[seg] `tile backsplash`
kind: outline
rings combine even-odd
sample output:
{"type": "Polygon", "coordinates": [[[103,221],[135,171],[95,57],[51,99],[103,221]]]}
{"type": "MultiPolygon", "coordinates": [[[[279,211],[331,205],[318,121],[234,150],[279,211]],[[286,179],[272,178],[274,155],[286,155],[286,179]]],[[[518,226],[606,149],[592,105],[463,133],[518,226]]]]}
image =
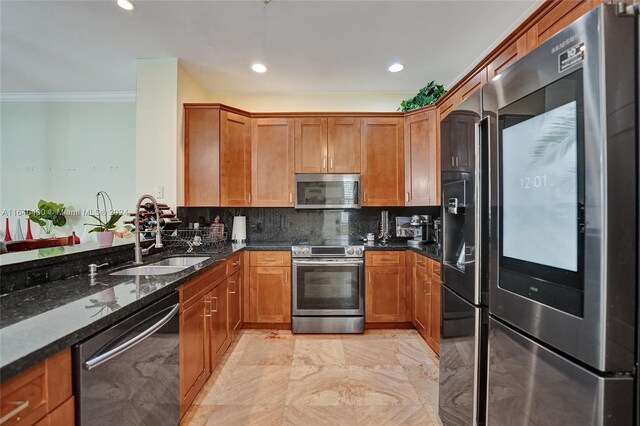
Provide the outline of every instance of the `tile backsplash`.
{"type": "Polygon", "coordinates": [[[395,216],[410,216],[416,214],[430,214],[435,218],[440,216],[440,206],[429,207],[364,207],[359,210],[298,210],[291,208],[266,208],[254,207],[240,208],[218,207],[178,207],[178,218],[182,220],[184,228],[193,223],[199,223],[203,225],[212,223],[215,217],[219,215],[230,238],[233,217],[237,215],[247,216],[247,239],[252,242],[281,241],[287,242],[307,238],[314,239],[348,235],[351,239],[362,238],[369,232],[373,232],[377,237],[381,210],[388,210],[392,235],[395,235],[395,216]]]}

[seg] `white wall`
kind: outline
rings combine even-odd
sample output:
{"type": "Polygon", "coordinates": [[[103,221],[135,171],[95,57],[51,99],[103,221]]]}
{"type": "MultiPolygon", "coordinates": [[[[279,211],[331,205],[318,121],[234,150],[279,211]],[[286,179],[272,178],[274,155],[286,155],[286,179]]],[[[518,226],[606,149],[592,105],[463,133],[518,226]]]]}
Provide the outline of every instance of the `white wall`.
{"type": "MultiPolygon", "coordinates": [[[[115,209],[133,209],[136,149],[135,144],[135,102],[13,102],[0,104],[0,208],[3,217],[10,213],[12,234],[15,226],[14,209],[35,209],[40,199],[59,202],[76,209],[95,209],[95,194],[101,190],[107,191],[112,198],[115,209]]],[[[59,235],[67,235],[73,230],[81,236],[83,224],[91,218],[74,216],[68,218],[68,225],[62,230],[58,230],[59,235]]],[[[39,228],[35,223],[32,229],[36,238],[39,234],[39,228]]],[[[27,230],[23,219],[22,227],[27,230]]]]}
{"type": "Polygon", "coordinates": [[[234,93],[209,93],[209,102],[225,104],[252,112],[351,112],[355,111],[370,112],[396,112],[402,100],[415,96],[415,93],[391,93],[381,92],[379,93],[264,93],[256,94],[234,93]]]}

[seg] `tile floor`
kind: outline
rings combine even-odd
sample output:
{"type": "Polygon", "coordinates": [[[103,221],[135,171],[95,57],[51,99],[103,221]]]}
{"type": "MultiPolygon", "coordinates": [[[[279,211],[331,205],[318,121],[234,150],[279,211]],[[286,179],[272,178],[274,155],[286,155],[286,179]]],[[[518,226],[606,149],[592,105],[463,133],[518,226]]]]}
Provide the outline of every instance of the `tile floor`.
{"type": "Polygon", "coordinates": [[[438,359],[415,330],[373,330],[361,335],[294,335],[287,331],[243,330],[229,349],[183,420],[183,425],[199,426],[204,425],[298,425],[302,426],[321,425],[440,425],[437,415],[438,379],[438,359]]]}

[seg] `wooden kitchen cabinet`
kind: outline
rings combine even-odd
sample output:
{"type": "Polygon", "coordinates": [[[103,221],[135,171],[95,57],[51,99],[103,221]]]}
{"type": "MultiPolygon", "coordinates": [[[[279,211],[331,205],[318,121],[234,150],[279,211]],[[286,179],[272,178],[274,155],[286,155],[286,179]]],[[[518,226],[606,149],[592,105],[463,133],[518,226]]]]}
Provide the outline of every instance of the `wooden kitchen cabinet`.
{"type": "Polygon", "coordinates": [[[71,353],[70,349],[65,349],[13,377],[3,381],[0,385],[0,415],[3,419],[2,425],[23,425],[30,426],[36,424],[48,425],[50,418],[66,420],[70,423],[61,423],[73,425],[74,417],[73,412],[72,376],[71,353]]]}
{"type": "Polygon", "coordinates": [[[404,206],[404,183],[405,179],[404,168],[404,118],[381,117],[379,118],[363,118],[362,123],[361,162],[362,206],[404,206]]]}
{"type": "Polygon", "coordinates": [[[404,130],[405,146],[405,206],[431,206],[440,204],[440,169],[439,146],[437,138],[437,131],[438,125],[436,109],[432,109],[411,115],[405,118],[404,130]]]}
{"type": "Polygon", "coordinates": [[[251,205],[251,118],[222,110],[220,118],[220,206],[238,207],[251,205]]]}
{"type": "Polygon", "coordinates": [[[295,157],[295,173],[327,173],[328,169],[327,118],[322,118],[295,118],[295,141],[294,145],[295,157]]]}
{"type": "Polygon", "coordinates": [[[384,322],[408,322],[407,303],[407,299],[410,295],[407,290],[405,251],[371,251],[365,253],[365,321],[369,323],[384,322]]]}
{"type": "Polygon", "coordinates": [[[361,119],[353,117],[330,117],[328,120],[328,145],[329,173],[360,173],[361,169],[361,119]]]}
{"type": "Polygon", "coordinates": [[[217,285],[208,295],[207,308],[210,312],[207,314],[208,320],[208,326],[211,362],[211,372],[223,356],[231,341],[229,329],[228,283],[228,279],[217,285]]]}
{"type": "Polygon", "coordinates": [[[412,318],[415,328],[426,341],[429,329],[428,319],[428,308],[427,304],[428,300],[428,288],[430,277],[427,271],[426,259],[422,256],[416,254],[416,259],[413,272],[413,307],[412,318]]]}
{"type": "MultiPolygon", "coordinates": [[[[441,283],[440,278],[433,271],[430,279],[429,298],[429,321],[428,319],[429,328],[426,341],[436,354],[439,354],[440,344],[441,305],[441,283]]],[[[431,260],[433,268],[436,262],[431,260]]]]}
{"type": "Polygon", "coordinates": [[[242,310],[242,297],[241,292],[243,287],[242,283],[243,277],[242,272],[240,269],[227,279],[228,304],[229,324],[229,331],[232,341],[242,325],[242,318],[241,314],[242,310]]]}
{"type": "Polygon", "coordinates": [[[361,158],[360,152],[361,136],[361,119],[353,117],[336,117],[322,118],[307,117],[295,119],[295,173],[359,173],[361,158]]]}
{"type": "Polygon", "coordinates": [[[413,291],[413,309],[411,315],[413,324],[419,333],[436,354],[439,354],[440,338],[441,293],[440,270],[440,263],[425,256],[414,254],[415,258],[413,264],[413,269],[411,278],[413,291]]]}
{"type": "Polygon", "coordinates": [[[294,205],[293,199],[294,187],[294,119],[286,118],[253,118],[252,123],[252,205],[260,207],[290,207],[294,205]]]}
{"type": "Polygon", "coordinates": [[[201,296],[192,304],[181,312],[179,317],[180,331],[180,407],[181,417],[185,413],[211,374],[210,351],[208,336],[208,317],[210,309],[207,296],[201,296]]]}
{"type": "Polygon", "coordinates": [[[441,143],[441,171],[453,171],[472,172],[474,168],[475,154],[474,147],[475,135],[475,124],[480,118],[477,111],[456,110],[441,121],[441,131],[440,135],[441,143]]]}
{"type": "Polygon", "coordinates": [[[275,323],[286,324],[291,322],[291,282],[290,278],[291,264],[290,251],[256,251],[250,252],[249,269],[249,322],[256,323],[275,323]]]}

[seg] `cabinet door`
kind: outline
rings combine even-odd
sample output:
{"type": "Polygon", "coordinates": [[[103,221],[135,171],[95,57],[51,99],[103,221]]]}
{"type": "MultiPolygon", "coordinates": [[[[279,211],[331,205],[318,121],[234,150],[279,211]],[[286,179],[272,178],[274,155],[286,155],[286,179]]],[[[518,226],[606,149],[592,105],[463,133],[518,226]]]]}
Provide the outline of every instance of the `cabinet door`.
{"type": "Polygon", "coordinates": [[[418,206],[439,205],[437,193],[438,180],[440,161],[438,157],[437,140],[437,128],[436,113],[435,109],[410,116],[405,119],[405,205],[418,206]]]}
{"type": "Polygon", "coordinates": [[[242,300],[241,296],[242,282],[242,271],[240,270],[227,279],[227,283],[229,314],[229,330],[232,338],[241,326],[241,306],[242,300]]]}
{"type": "Polygon", "coordinates": [[[249,118],[222,110],[221,114],[220,145],[220,205],[234,207],[250,205],[251,179],[251,124],[249,118]]]}
{"type": "MultiPolygon", "coordinates": [[[[500,74],[506,67],[515,62],[519,59],[519,43],[521,43],[520,39],[510,45],[487,66],[488,78],[489,80],[493,79],[496,75],[500,74]]],[[[526,38],[526,35],[521,36],[526,38]]],[[[525,40],[521,41],[524,43],[525,40]]]]}
{"type": "Polygon", "coordinates": [[[361,167],[361,119],[350,117],[333,117],[328,119],[328,143],[329,173],[360,173],[361,167]]]}
{"type": "Polygon", "coordinates": [[[475,158],[474,146],[475,142],[475,123],[479,118],[476,112],[457,110],[447,116],[441,123],[441,137],[442,161],[441,163],[442,171],[464,171],[469,172],[473,170],[475,158]]]}
{"type": "Polygon", "coordinates": [[[229,327],[227,281],[224,281],[212,290],[209,294],[210,324],[210,341],[212,364],[211,369],[213,370],[230,344],[229,327]]]}
{"type": "Polygon", "coordinates": [[[295,118],[295,173],[328,173],[327,135],[327,118],[295,118]]]}
{"type": "Polygon", "coordinates": [[[250,278],[250,321],[260,323],[291,323],[291,286],[289,278],[290,267],[251,267],[250,278]]]}
{"type": "Polygon", "coordinates": [[[406,271],[404,265],[400,267],[368,267],[365,291],[365,321],[370,323],[377,322],[404,322],[406,314],[406,271]]]}
{"type": "Polygon", "coordinates": [[[220,143],[219,135],[220,127],[220,108],[198,108],[185,108],[185,151],[184,155],[185,173],[185,206],[220,206],[219,153],[220,143]]]}
{"type": "Polygon", "coordinates": [[[427,290],[428,278],[426,268],[420,264],[424,262],[424,257],[421,261],[421,256],[417,256],[416,265],[414,269],[414,288],[413,292],[414,296],[413,317],[415,326],[418,331],[425,339],[428,334],[427,301],[427,290]]]}
{"type": "Polygon", "coordinates": [[[361,151],[362,155],[361,170],[361,177],[363,189],[362,206],[404,206],[404,155],[403,118],[364,118],[363,123],[361,151]]]}
{"type": "Polygon", "coordinates": [[[180,314],[180,375],[181,415],[184,414],[210,375],[210,350],[207,339],[207,323],[209,312],[208,296],[204,296],[180,314]]]}
{"type": "Polygon", "coordinates": [[[427,342],[437,355],[439,354],[440,342],[441,300],[441,284],[440,279],[433,274],[430,279],[429,304],[429,329],[427,342]]]}
{"type": "Polygon", "coordinates": [[[258,118],[252,120],[252,205],[259,207],[293,207],[294,153],[294,120],[283,118],[258,118]]]}

